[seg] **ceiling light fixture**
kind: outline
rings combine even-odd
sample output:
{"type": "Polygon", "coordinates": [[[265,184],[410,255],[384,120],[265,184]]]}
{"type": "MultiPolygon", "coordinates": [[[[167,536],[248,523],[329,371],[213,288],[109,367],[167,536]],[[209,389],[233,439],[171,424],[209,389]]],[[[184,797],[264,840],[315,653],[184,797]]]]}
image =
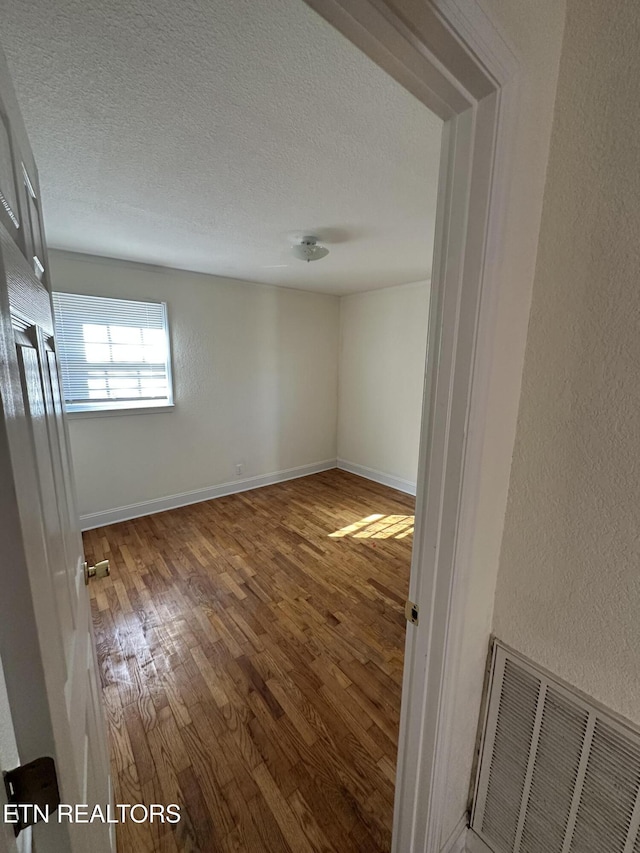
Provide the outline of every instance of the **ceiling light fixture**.
{"type": "Polygon", "coordinates": [[[299,242],[292,246],[292,254],[299,259],[307,262],[321,259],[327,256],[329,251],[326,247],[319,245],[315,236],[304,236],[299,242]]]}

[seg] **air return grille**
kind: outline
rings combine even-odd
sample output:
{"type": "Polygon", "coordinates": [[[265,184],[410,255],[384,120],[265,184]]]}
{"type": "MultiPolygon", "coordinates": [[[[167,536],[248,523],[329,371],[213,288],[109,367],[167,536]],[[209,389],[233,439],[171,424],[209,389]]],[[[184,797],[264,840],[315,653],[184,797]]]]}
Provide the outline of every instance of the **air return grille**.
{"type": "Polygon", "coordinates": [[[497,643],[494,652],[491,686],[471,828],[495,853],[640,853],[640,734],[532,664],[497,643]]]}

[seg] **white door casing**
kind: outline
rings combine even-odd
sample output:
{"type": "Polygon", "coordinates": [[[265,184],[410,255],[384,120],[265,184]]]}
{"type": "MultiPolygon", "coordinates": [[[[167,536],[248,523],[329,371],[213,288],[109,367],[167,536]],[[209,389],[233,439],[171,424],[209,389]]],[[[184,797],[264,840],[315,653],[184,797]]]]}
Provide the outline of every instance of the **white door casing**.
{"type": "MultiPolygon", "coordinates": [[[[112,801],[104,722],[97,683],[97,670],[88,596],[84,581],[83,556],[66,425],[60,393],[37,172],[4,60],[0,54],[0,191],[3,203],[0,212],[0,456],[1,491],[0,550],[3,559],[0,604],[0,660],[4,674],[8,707],[3,709],[3,727],[12,733],[18,759],[23,764],[45,755],[55,759],[62,803],[106,805],[112,801]]],[[[113,826],[103,823],[61,823],[54,819],[19,835],[17,849],[31,850],[31,837],[39,853],[107,853],[114,850],[113,826]]],[[[16,849],[16,842],[3,832],[9,853],[16,849]]],[[[10,750],[3,750],[0,760],[11,760],[10,750]]],[[[14,768],[2,765],[3,772],[14,768]]]]}
{"type": "Polygon", "coordinates": [[[485,423],[499,280],[495,273],[501,258],[501,235],[515,121],[519,63],[512,49],[475,0],[304,0],[443,120],[443,130],[416,509],[416,525],[409,597],[419,605],[419,624],[407,629],[393,835],[393,853],[438,853],[452,842],[445,837],[444,815],[448,765],[462,642],[485,423]]]}

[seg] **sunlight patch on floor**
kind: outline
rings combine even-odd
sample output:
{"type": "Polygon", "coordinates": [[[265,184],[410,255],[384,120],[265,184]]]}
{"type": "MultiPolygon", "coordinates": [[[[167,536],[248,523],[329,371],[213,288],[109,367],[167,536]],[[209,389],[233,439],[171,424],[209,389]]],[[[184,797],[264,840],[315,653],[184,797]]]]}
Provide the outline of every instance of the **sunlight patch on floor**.
{"type": "Polygon", "coordinates": [[[328,535],[332,538],[341,538],[348,537],[364,539],[379,539],[392,538],[401,539],[413,533],[414,525],[414,515],[395,515],[373,514],[328,535]]]}

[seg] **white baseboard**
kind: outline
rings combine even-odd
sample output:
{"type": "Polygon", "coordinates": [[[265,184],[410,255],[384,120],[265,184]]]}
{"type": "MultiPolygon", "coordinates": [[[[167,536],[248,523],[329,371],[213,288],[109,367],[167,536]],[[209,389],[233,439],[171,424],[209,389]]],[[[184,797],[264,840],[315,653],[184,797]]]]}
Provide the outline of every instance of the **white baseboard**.
{"type": "Polygon", "coordinates": [[[108,510],[91,513],[80,516],[81,530],[87,530],[140,517],[240,492],[258,488],[336,468],[336,459],[319,462],[284,470],[265,475],[255,476],[192,491],[168,496],[134,504],[118,507],[108,510]]]}
{"type": "Polygon", "coordinates": [[[441,853],[464,853],[467,851],[468,821],[468,816],[464,815],[459,822],[447,841],[441,849],[441,853]]]}
{"type": "Polygon", "coordinates": [[[338,468],[395,489],[415,496],[416,492],[416,483],[411,481],[405,480],[368,467],[353,463],[343,459],[337,459],[337,466],[338,468]]]}

